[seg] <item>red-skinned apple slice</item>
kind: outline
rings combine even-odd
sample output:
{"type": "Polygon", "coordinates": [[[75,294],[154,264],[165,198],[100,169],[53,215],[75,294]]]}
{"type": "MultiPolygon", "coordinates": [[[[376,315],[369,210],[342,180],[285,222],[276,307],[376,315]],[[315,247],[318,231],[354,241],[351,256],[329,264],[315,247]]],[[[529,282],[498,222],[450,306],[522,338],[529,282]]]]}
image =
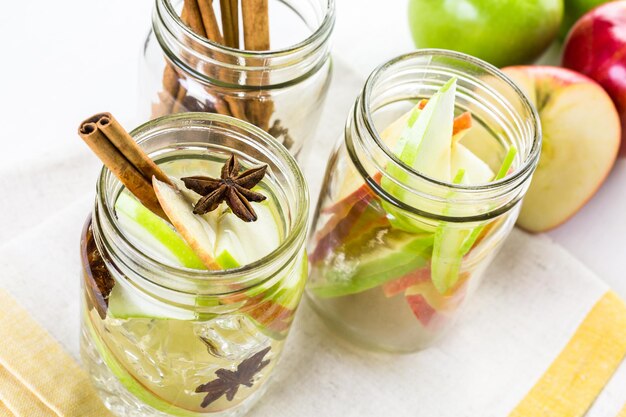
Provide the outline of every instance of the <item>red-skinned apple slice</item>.
{"type": "Polygon", "coordinates": [[[427,267],[416,270],[400,278],[385,283],[381,286],[386,297],[390,298],[398,294],[402,293],[409,288],[421,283],[430,281],[431,277],[430,270],[430,264],[427,267]]]}
{"type": "Polygon", "coordinates": [[[423,296],[419,294],[413,294],[411,295],[407,295],[406,298],[407,302],[413,313],[420,322],[425,327],[429,325],[438,311],[434,309],[423,296]]]}
{"type": "Polygon", "coordinates": [[[317,234],[317,244],[314,251],[311,253],[309,258],[312,263],[323,259],[339,245],[348,243],[354,239],[358,238],[372,229],[388,225],[388,218],[369,204],[371,199],[367,198],[359,201],[350,207],[349,211],[342,218],[338,215],[334,215],[317,234]]]}
{"type": "Polygon", "coordinates": [[[411,286],[405,290],[405,297],[409,306],[418,320],[425,326],[431,326],[435,324],[435,319],[440,318],[437,322],[446,317],[442,313],[455,311],[459,307],[465,296],[469,274],[463,273],[457,284],[455,290],[446,295],[441,294],[435,287],[431,281],[423,281],[411,286]]]}
{"type": "Polygon", "coordinates": [[[594,195],[609,173],[617,156],[621,134],[619,118],[615,107],[607,93],[595,82],[585,76],[563,68],[538,66],[507,67],[503,71],[519,85],[538,109],[543,131],[542,153],[529,190],[525,197],[518,221],[519,226],[530,232],[540,232],[549,230],[565,222],[572,216],[594,195]]]}
{"type": "Polygon", "coordinates": [[[208,269],[214,270],[221,269],[215,260],[213,249],[215,244],[216,234],[212,228],[201,216],[194,214],[192,205],[179,190],[165,183],[153,178],[153,187],[160,204],[175,228],[208,269]]]}

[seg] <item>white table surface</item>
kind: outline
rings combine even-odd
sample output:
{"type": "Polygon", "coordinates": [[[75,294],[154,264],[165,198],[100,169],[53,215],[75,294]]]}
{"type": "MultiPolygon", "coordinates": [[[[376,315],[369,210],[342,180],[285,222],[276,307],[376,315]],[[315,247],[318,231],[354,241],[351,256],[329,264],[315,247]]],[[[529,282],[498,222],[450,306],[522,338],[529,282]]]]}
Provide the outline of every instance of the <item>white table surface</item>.
{"type": "MultiPolygon", "coordinates": [[[[24,182],[36,192],[37,188],[35,173],[38,162],[57,154],[60,147],[65,150],[67,158],[54,157],[59,164],[78,163],[89,165],[93,175],[80,178],[58,178],[59,186],[73,187],[77,197],[93,194],[99,164],[77,139],[76,128],[82,119],[98,111],[111,111],[127,126],[132,127],[135,122],[138,77],[137,72],[141,46],[149,27],[153,0],[64,0],[57,2],[35,0],[30,2],[14,1],[5,3],[0,18],[1,59],[0,72],[2,98],[0,102],[0,119],[2,147],[0,154],[0,181],[8,174],[24,173],[24,182]]],[[[581,260],[626,298],[626,160],[621,159],[598,194],[574,219],[549,235],[581,260]]],[[[387,0],[383,2],[356,0],[337,0],[337,22],[334,38],[334,55],[343,58],[364,78],[374,67],[392,57],[413,50],[406,17],[406,0],[387,0]]],[[[20,234],[21,230],[42,221],[63,207],[64,202],[52,200],[45,210],[32,208],[33,201],[22,202],[30,209],[15,211],[16,202],[9,202],[12,194],[0,197],[0,211],[3,216],[0,246],[20,234]]],[[[55,175],[42,172],[37,175],[55,175]]]]}

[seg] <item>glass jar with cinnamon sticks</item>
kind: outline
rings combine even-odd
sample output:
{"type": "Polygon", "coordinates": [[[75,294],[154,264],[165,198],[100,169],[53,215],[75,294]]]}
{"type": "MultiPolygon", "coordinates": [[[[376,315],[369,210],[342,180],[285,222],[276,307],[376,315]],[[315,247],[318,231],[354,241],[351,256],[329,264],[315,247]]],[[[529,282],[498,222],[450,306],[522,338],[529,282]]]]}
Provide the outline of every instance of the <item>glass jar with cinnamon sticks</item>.
{"type": "Polygon", "coordinates": [[[313,138],[331,77],[330,48],[329,40],[334,24],[334,0],[157,0],[153,16],[152,29],[145,44],[141,83],[142,110],[146,118],[190,111],[212,112],[232,116],[249,122],[270,133],[295,155],[301,151],[303,144],[313,138]]]}
{"type": "Polygon", "coordinates": [[[304,248],[308,213],[308,195],[305,180],[292,155],[269,134],[246,122],[217,114],[187,113],[162,117],[127,134],[109,113],[99,114],[82,123],[79,134],[105,165],[97,183],[95,206],[81,235],[82,285],[82,324],[81,353],[84,364],[106,405],[118,416],[241,416],[263,395],[280,357],[307,279],[307,260],[304,248]]]}

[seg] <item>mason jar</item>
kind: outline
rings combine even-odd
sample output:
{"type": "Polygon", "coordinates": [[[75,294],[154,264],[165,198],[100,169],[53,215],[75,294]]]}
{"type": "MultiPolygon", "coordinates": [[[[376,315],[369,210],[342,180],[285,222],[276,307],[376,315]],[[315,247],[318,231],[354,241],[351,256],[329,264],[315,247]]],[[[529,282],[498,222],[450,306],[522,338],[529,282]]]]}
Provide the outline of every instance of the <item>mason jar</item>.
{"type": "MultiPolygon", "coordinates": [[[[305,142],[313,140],[331,77],[330,39],[334,24],[335,11],[334,0],[269,0],[270,51],[253,51],[231,48],[197,35],[181,19],[182,0],[156,0],[151,30],[145,43],[143,64],[141,68],[141,113],[147,118],[188,111],[214,112],[228,115],[251,122],[274,136],[296,156],[305,142]]],[[[218,1],[215,7],[219,17],[218,1]]]]}
{"type": "Polygon", "coordinates": [[[422,50],[393,59],[376,69],[368,79],[348,118],[345,131],[329,161],[313,222],[308,248],[311,269],[307,293],[315,310],[338,333],[367,348],[398,352],[410,352],[429,346],[449,328],[479,284],[481,277],[513,227],[539,157],[541,145],[541,129],[536,111],[518,87],[495,67],[473,57],[445,50],[422,50]],[[473,185],[444,182],[426,175],[403,163],[390,148],[386,128],[424,99],[428,99],[453,77],[457,79],[455,114],[471,113],[472,125],[460,142],[497,173],[506,158],[513,161],[501,178],[473,185]]]}
{"type": "MultiPolygon", "coordinates": [[[[268,170],[261,184],[268,203],[274,207],[273,216],[280,238],[278,247],[259,260],[230,269],[212,271],[172,265],[155,256],[149,244],[131,239],[116,203],[124,191],[122,183],[104,167],[97,182],[95,205],[81,236],[82,282],[82,326],[81,351],[83,362],[106,405],[119,416],[238,416],[244,414],[263,393],[279,358],[302,294],[307,276],[305,242],[308,201],[307,185],[292,155],[271,136],[249,123],[225,116],[206,113],[186,113],[161,118],[142,125],[130,134],[166,173],[168,164],[222,164],[233,154],[244,168],[267,163],[268,170]]],[[[236,234],[246,226],[246,244],[259,246],[267,240],[267,229],[255,231],[255,223],[242,223],[230,231],[236,234]]]]}

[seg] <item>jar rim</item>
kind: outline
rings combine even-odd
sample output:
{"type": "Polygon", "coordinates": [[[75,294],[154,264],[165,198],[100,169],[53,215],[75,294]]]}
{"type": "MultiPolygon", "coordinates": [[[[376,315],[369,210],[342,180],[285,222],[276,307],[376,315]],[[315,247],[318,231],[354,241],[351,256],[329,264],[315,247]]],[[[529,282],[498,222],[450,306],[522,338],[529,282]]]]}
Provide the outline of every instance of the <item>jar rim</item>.
{"type": "Polygon", "coordinates": [[[526,94],[509,77],[496,67],[478,58],[459,52],[448,50],[431,48],[423,49],[401,55],[378,66],[370,75],[366,81],[362,91],[359,111],[364,115],[365,127],[379,148],[384,152],[386,156],[413,176],[434,185],[445,187],[457,191],[485,191],[514,184],[532,173],[541,151],[542,131],[539,116],[535,107],[530,102],[526,94]],[[382,77],[387,70],[400,63],[414,59],[427,56],[447,57],[463,62],[468,62],[500,80],[505,82],[516,94],[520,99],[524,108],[531,115],[534,135],[531,148],[526,157],[522,162],[522,166],[513,173],[499,180],[482,184],[458,184],[442,181],[424,174],[401,161],[399,157],[385,144],[376,128],[370,109],[372,92],[376,84],[382,77]]]}
{"type": "MultiPolygon", "coordinates": [[[[235,268],[223,270],[201,270],[170,265],[153,257],[136,247],[123,231],[121,225],[114,212],[114,200],[112,205],[110,200],[120,194],[114,196],[107,192],[110,181],[119,181],[105,165],[101,170],[96,189],[97,194],[94,221],[99,223],[101,211],[97,209],[102,206],[105,220],[112,228],[114,234],[122,240],[124,249],[130,250],[134,263],[161,273],[170,274],[193,284],[204,285],[212,283],[249,284],[237,289],[239,291],[258,285],[273,277],[273,273],[261,280],[251,280],[250,278],[266,270],[291,249],[294,253],[282,263],[280,269],[298,255],[299,250],[292,250],[304,242],[308,220],[309,200],[308,187],[301,170],[288,150],[273,137],[261,129],[247,122],[229,116],[200,112],[190,112],[164,116],[147,122],[130,131],[130,135],[141,145],[151,139],[149,135],[158,132],[162,129],[171,130],[170,122],[179,123],[178,128],[187,128],[199,122],[208,122],[209,128],[215,123],[236,127],[255,139],[261,141],[261,145],[270,151],[271,155],[277,156],[293,177],[295,183],[290,185],[298,197],[294,204],[293,225],[288,229],[285,237],[278,247],[262,258],[251,263],[235,268]]],[[[144,277],[156,285],[163,286],[163,284],[144,277]]],[[[167,288],[171,290],[177,290],[177,288],[167,288]]]]}
{"type": "Polygon", "coordinates": [[[301,51],[311,44],[329,37],[335,22],[335,0],[326,0],[326,10],[324,18],[316,30],[304,39],[295,44],[276,49],[272,49],[265,51],[258,51],[248,50],[230,47],[213,41],[197,34],[183,22],[181,18],[175,10],[170,0],[161,0],[165,5],[166,10],[171,18],[178,23],[185,33],[204,47],[215,49],[220,52],[243,58],[267,59],[280,57],[292,54],[301,51]]]}

